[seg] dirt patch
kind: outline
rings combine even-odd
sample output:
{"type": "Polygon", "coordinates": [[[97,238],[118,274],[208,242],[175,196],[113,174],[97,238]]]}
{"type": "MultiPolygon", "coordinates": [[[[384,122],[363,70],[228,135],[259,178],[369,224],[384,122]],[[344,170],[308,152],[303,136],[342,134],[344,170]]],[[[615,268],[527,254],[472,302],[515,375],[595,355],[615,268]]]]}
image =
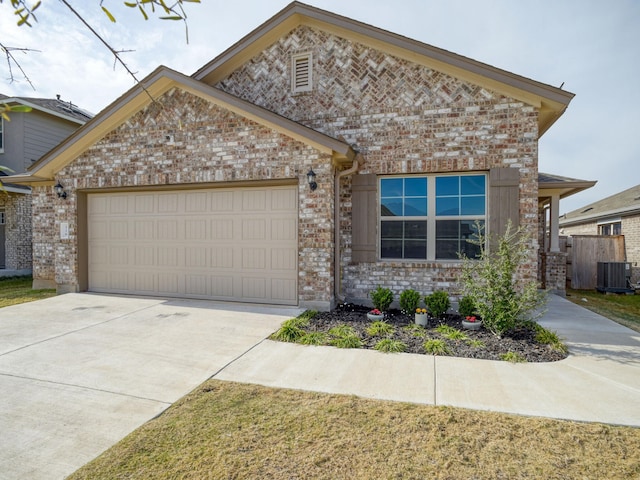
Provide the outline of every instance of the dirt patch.
{"type": "Polygon", "coordinates": [[[389,338],[403,342],[407,346],[406,353],[427,354],[423,344],[429,339],[440,339],[445,342],[450,356],[494,360],[503,360],[503,355],[511,353],[517,355],[528,362],[551,362],[561,360],[567,357],[567,353],[536,341],[536,330],[529,326],[521,326],[508,332],[500,339],[483,328],[476,331],[462,329],[461,319],[460,315],[449,314],[443,319],[430,318],[427,328],[406,328],[414,324],[413,315],[406,315],[397,310],[390,310],[385,317],[385,321],[394,327],[393,334],[381,336],[372,336],[367,333],[367,329],[373,322],[366,317],[369,308],[352,304],[344,304],[330,312],[320,312],[311,320],[310,325],[304,329],[308,332],[328,332],[331,328],[344,324],[351,326],[361,339],[363,348],[372,349],[383,338],[389,338]],[[441,325],[446,325],[464,332],[466,339],[451,339],[436,329],[441,325]]]}

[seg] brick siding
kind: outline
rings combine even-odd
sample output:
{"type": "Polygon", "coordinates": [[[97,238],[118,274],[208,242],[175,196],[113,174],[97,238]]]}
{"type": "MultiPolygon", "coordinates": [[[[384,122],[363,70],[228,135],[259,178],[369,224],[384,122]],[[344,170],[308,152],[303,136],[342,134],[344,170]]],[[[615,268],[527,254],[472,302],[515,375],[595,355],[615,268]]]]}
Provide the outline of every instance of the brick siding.
{"type": "Polygon", "coordinates": [[[31,195],[25,194],[9,193],[0,191],[0,209],[5,209],[5,268],[13,270],[27,270],[32,268],[32,240],[31,217],[31,195]]]}

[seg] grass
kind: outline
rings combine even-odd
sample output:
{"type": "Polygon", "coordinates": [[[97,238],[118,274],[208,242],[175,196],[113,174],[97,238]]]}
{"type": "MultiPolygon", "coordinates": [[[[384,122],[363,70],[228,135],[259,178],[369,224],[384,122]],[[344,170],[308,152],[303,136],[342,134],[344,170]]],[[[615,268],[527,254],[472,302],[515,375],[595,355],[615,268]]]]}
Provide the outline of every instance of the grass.
{"type": "Polygon", "coordinates": [[[640,333],[640,295],[621,295],[617,294],[609,295],[590,290],[574,290],[568,289],[566,298],[574,303],[590,310],[636,331],[640,333]],[[586,298],[586,302],[582,300],[586,298]]]}
{"type": "Polygon", "coordinates": [[[51,297],[56,295],[55,289],[32,290],[32,276],[22,276],[20,277],[14,277],[0,278],[0,307],[4,307],[33,301],[51,297]]]}
{"type": "Polygon", "coordinates": [[[400,353],[406,351],[407,345],[401,341],[388,338],[386,338],[377,342],[373,349],[387,353],[400,353]]]}
{"type": "Polygon", "coordinates": [[[516,416],[496,413],[362,399],[355,397],[295,391],[209,380],[158,417],[146,424],[71,476],[69,480],[126,478],[131,479],[269,478],[277,480],[299,478],[330,479],[372,478],[489,479],[563,479],[606,478],[610,480],[637,478],[640,474],[640,429],[516,416]]]}

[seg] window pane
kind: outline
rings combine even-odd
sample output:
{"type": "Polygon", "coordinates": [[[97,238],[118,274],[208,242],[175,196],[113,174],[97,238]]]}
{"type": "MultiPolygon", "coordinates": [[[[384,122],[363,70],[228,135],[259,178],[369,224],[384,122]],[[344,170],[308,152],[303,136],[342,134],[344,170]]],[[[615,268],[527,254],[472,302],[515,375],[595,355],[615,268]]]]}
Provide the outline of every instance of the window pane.
{"type": "Polygon", "coordinates": [[[459,176],[445,176],[441,177],[436,177],[436,196],[453,195],[459,195],[459,176]]]}
{"type": "Polygon", "coordinates": [[[619,221],[618,223],[614,223],[612,226],[613,231],[613,235],[621,235],[621,224],[619,221]]]}
{"type": "Polygon", "coordinates": [[[455,220],[440,220],[436,222],[436,235],[437,239],[459,239],[459,221],[455,220]]]}
{"type": "Polygon", "coordinates": [[[392,216],[402,216],[403,214],[402,207],[403,209],[402,198],[381,198],[381,217],[392,216]]]}
{"type": "Polygon", "coordinates": [[[384,239],[402,239],[403,235],[403,222],[397,221],[385,221],[381,223],[381,237],[384,239]]]}
{"type": "Polygon", "coordinates": [[[446,197],[442,198],[436,198],[436,215],[440,216],[459,215],[459,197],[446,197]]]}
{"type": "Polygon", "coordinates": [[[480,246],[472,243],[466,240],[462,240],[460,243],[460,252],[464,254],[467,258],[471,258],[471,259],[479,257],[480,253],[480,246]]]}
{"type": "Polygon", "coordinates": [[[404,223],[404,238],[411,239],[422,239],[426,240],[427,236],[427,221],[408,221],[404,223]]]}
{"type": "Polygon", "coordinates": [[[419,178],[405,178],[405,190],[404,192],[405,196],[413,196],[426,197],[427,191],[427,180],[424,176],[419,178]]]}
{"type": "Polygon", "coordinates": [[[405,199],[405,207],[404,216],[427,216],[427,201],[426,196],[422,198],[409,198],[405,199]]]}
{"type": "Polygon", "coordinates": [[[396,259],[402,258],[402,240],[384,240],[384,238],[381,242],[381,258],[396,259]]]}
{"type": "Polygon", "coordinates": [[[457,251],[458,251],[458,240],[436,240],[436,259],[458,259],[457,251]]]}
{"type": "Polygon", "coordinates": [[[466,195],[485,195],[485,175],[471,175],[469,176],[461,176],[461,194],[466,195]]]}
{"type": "Polygon", "coordinates": [[[391,178],[387,179],[381,179],[381,197],[401,197],[403,193],[403,178],[391,178]]]}
{"type": "Polygon", "coordinates": [[[426,240],[405,240],[404,257],[406,259],[426,259],[426,240]]]}
{"type": "Polygon", "coordinates": [[[468,239],[477,240],[479,232],[476,224],[480,225],[480,228],[483,228],[484,222],[482,221],[468,220],[460,221],[460,239],[468,239]]]}
{"type": "Polygon", "coordinates": [[[471,196],[469,197],[461,197],[461,215],[485,215],[485,196],[471,196]]]}

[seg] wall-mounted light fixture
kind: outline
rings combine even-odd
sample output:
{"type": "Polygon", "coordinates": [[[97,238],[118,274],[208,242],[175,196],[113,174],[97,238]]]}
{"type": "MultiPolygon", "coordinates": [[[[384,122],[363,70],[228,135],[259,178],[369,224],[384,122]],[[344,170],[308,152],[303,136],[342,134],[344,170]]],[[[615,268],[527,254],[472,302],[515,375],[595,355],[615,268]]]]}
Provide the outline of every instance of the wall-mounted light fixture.
{"type": "Polygon", "coordinates": [[[308,183],[310,187],[310,188],[313,192],[317,187],[316,179],[316,175],[314,171],[313,171],[311,167],[309,171],[307,174],[308,183]]]}
{"type": "Polygon", "coordinates": [[[67,194],[64,190],[64,188],[59,181],[58,181],[56,185],[54,186],[54,190],[59,198],[65,199],[67,198],[67,194]]]}

